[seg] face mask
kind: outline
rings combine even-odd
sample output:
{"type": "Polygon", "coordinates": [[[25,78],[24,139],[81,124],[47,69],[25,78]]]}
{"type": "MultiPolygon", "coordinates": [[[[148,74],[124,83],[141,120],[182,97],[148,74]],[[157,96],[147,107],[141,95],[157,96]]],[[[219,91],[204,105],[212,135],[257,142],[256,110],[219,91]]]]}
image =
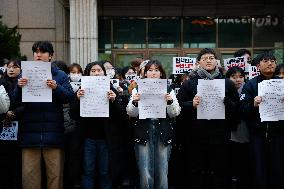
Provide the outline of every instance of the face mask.
{"type": "Polygon", "coordinates": [[[131,80],[135,80],[137,76],[134,74],[130,74],[132,75],[125,75],[126,80],[131,81],[131,80]]]}
{"type": "Polygon", "coordinates": [[[70,80],[73,82],[79,82],[81,78],[82,74],[74,74],[70,73],[70,80]]]}
{"type": "Polygon", "coordinates": [[[113,78],[115,75],[115,70],[113,69],[108,69],[107,71],[106,69],[106,74],[109,78],[113,78]]]}

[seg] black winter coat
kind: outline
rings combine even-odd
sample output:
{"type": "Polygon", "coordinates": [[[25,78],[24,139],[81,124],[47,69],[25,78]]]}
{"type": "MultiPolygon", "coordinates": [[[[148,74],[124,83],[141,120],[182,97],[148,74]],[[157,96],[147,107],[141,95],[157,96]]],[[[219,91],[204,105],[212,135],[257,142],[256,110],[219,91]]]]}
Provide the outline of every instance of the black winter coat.
{"type": "MultiPolygon", "coordinates": [[[[283,121],[261,122],[259,111],[259,107],[254,107],[254,98],[259,95],[258,94],[258,83],[262,82],[266,78],[262,75],[260,75],[248,81],[243,87],[240,99],[241,105],[241,110],[251,134],[257,134],[262,136],[266,136],[267,134],[276,135],[280,134],[283,135],[284,133],[284,121],[283,121]]],[[[271,79],[279,79],[279,78],[275,76],[271,79]]]]}
{"type": "MultiPolygon", "coordinates": [[[[21,138],[21,146],[24,148],[64,148],[64,125],[63,108],[63,104],[70,102],[74,100],[74,96],[72,88],[69,82],[68,76],[62,71],[57,68],[52,67],[52,79],[56,81],[57,87],[52,93],[52,102],[27,102],[23,103],[24,108],[23,119],[22,131],[21,138]]],[[[13,97],[17,102],[21,102],[22,98],[22,91],[20,87],[16,87],[13,97]]]]}
{"type": "MultiPolygon", "coordinates": [[[[187,136],[190,141],[202,142],[207,143],[228,143],[230,138],[230,134],[231,130],[235,130],[237,128],[239,108],[239,95],[232,81],[225,79],[225,97],[224,101],[225,107],[225,120],[211,120],[197,119],[197,110],[193,106],[193,99],[197,93],[198,79],[203,79],[196,74],[194,76],[192,73],[193,77],[188,80],[184,82],[179,91],[177,97],[178,100],[182,109],[181,114],[177,120],[179,125],[185,128],[178,128],[183,131],[183,135],[187,136]],[[179,124],[181,122],[184,124],[179,124]]],[[[221,73],[216,79],[223,79],[221,73]]]]}

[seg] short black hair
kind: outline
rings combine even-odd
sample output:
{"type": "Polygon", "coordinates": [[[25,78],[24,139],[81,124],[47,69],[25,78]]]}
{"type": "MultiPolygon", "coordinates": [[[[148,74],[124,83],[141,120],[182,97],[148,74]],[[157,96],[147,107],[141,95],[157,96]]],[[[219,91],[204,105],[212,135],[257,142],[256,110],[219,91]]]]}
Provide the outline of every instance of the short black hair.
{"type": "Polygon", "coordinates": [[[239,67],[235,66],[234,66],[230,68],[229,68],[227,72],[226,73],[226,78],[229,78],[233,75],[237,73],[239,73],[244,77],[245,77],[245,73],[243,69],[239,67]]]}
{"type": "Polygon", "coordinates": [[[17,58],[13,59],[12,59],[8,61],[6,65],[8,66],[9,64],[13,63],[13,65],[19,67],[17,68],[21,68],[21,60],[17,58]]]}
{"type": "Polygon", "coordinates": [[[214,50],[210,48],[205,48],[203,49],[199,52],[199,53],[197,57],[197,60],[200,61],[202,55],[207,54],[213,54],[216,59],[216,54],[214,50]]]}
{"type": "Polygon", "coordinates": [[[52,56],[54,52],[53,45],[52,46],[51,42],[47,41],[37,41],[33,44],[32,49],[33,53],[37,51],[38,48],[41,52],[45,53],[47,52],[52,56]]]}
{"type": "Polygon", "coordinates": [[[267,51],[269,50],[265,51],[264,51],[257,55],[257,57],[255,59],[255,65],[259,64],[260,62],[261,61],[265,59],[270,60],[275,60],[276,62],[276,57],[275,57],[273,52],[271,51],[267,51]]]}
{"type": "Polygon", "coordinates": [[[237,50],[234,54],[234,57],[241,57],[245,55],[246,54],[250,55],[251,57],[251,52],[249,50],[245,49],[241,49],[237,50]]]}

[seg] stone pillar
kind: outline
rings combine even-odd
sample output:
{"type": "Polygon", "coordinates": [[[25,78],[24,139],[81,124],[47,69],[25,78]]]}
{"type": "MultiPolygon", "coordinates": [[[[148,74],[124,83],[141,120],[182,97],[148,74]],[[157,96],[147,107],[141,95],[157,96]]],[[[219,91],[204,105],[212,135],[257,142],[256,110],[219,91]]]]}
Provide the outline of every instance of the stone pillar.
{"type": "Polygon", "coordinates": [[[97,4],[97,0],[70,0],[70,59],[70,63],[77,63],[81,65],[83,69],[85,68],[88,63],[98,60],[98,33],[97,4]]]}

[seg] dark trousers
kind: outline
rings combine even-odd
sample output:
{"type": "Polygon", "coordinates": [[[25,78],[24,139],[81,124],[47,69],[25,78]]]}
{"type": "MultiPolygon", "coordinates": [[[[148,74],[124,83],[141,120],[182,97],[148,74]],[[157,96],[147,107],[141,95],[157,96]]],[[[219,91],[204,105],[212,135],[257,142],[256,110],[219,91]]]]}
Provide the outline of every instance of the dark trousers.
{"type": "Polygon", "coordinates": [[[284,136],[271,136],[267,139],[265,136],[253,135],[252,133],[250,141],[250,154],[252,166],[252,179],[253,189],[283,189],[284,185],[284,136]]]}
{"type": "Polygon", "coordinates": [[[83,154],[84,130],[82,127],[78,126],[78,127],[74,128],[74,130],[70,132],[65,134],[65,156],[64,177],[64,188],[68,189],[72,189],[75,185],[80,183],[81,181],[83,166],[82,161],[83,163],[83,154]]]}
{"type": "MultiPolygon", "coordinates": [[[[20,150],[18,144],[8,144],[8,146],[1,148],[0,157],[0,165],[1,169],[0,174],[1,172],[0,183],[0,189],[20,189],[21,187],[21,155],[20,150]],[[9,149],[6,148],[9,147],[9,149]]],[[[7,142],[0,141],[0,142],[5,143],[7,142]]],[[[0,147],[4,147],[1,144],[0,147]]]]}
{"type": "Polygon", "coordinates": [[[231,177],[233,177],[237,179],[235,183],[231,183],[236,187],[233,188],[240,189],[251,189],[251,184],[250,169],[251,163],[250,165],[249,150],[249,143],[240,143],[232,141],[230,143],[230,169],[231,177]]]}
{"type": "Polygon", "coordinates": [[[185,163],[187,171],[187,176],[184,182],[183,187],[194,189],[228,189],[230,181],[228,171],[228,161],[229,159],[228,144],[219,144],[201,143],[203,142],[197,143],[192,142],[185,150],[189,150],[186,154],[187,158],[185,163]]]}

